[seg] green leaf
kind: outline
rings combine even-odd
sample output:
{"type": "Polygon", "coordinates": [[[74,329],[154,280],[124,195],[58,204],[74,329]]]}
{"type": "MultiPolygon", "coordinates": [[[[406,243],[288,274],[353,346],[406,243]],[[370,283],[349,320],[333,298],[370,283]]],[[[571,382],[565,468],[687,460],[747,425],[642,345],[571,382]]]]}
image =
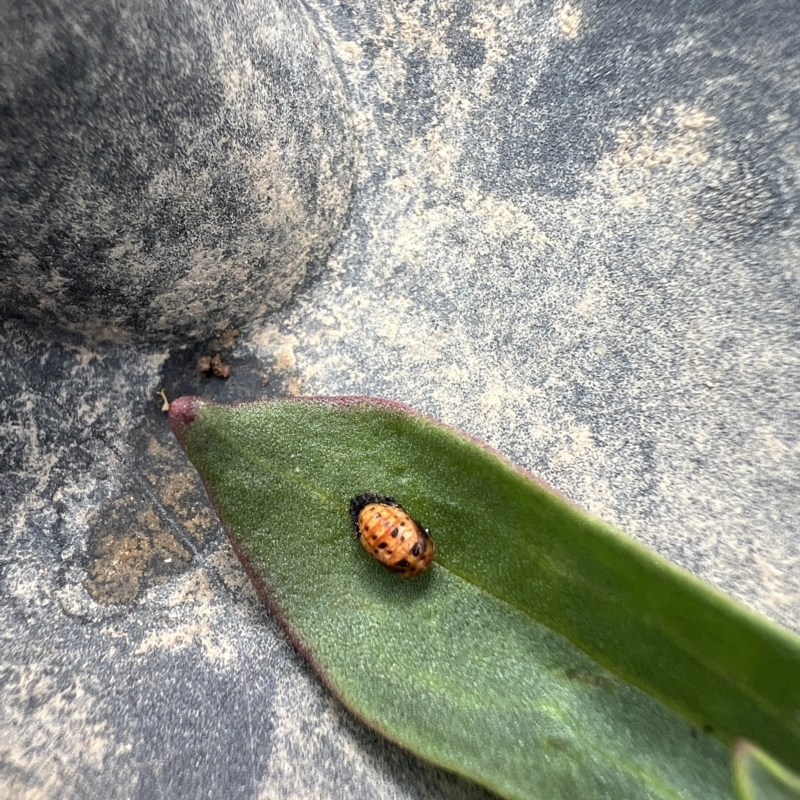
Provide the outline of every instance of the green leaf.
{"type": "Polygon", "coordinates": [[[736,789],[741,800],[800,800],[800,776],[793,774],[776,761],[747,741],[741,740],[735,743],[733,750],[733,761],[736,789]]]}
{"type": "Polygon", "coordinates": [[[800,758],[800,639],[740,606],[589,515],[479,443],[396,404],[365,398],[302,398],[227,407],[182,397],[169,412],[173,430],[204,480],[210,496],[247,571],[298,646],[341,701],[370,725],[421,756],[477,781],[510,798],[731,798],[727,750],[704,731],[712,730],[723,743],[746,736],[795,768],[800,758]],[[365,492],[393,496],[431,532],[438,549],[432,569],[409,582],[388,571],[362,549],[351,529],[347,506],[352,496],[365,492]]]}

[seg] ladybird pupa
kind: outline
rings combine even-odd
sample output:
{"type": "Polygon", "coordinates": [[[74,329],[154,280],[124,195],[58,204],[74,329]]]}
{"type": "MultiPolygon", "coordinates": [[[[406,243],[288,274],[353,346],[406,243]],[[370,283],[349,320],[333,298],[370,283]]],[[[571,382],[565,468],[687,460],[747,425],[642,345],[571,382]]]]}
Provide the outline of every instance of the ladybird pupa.
{"type": "Polygon", "coordinates": [[[354,529],[364,549],[384,566],[406,578],[412,578],[428,568],[435,555],[436,549],[428,531],[412,518],[397,501],[390,497],[368,494],[354,496],[350,503],[350,514],[354,529]]]}

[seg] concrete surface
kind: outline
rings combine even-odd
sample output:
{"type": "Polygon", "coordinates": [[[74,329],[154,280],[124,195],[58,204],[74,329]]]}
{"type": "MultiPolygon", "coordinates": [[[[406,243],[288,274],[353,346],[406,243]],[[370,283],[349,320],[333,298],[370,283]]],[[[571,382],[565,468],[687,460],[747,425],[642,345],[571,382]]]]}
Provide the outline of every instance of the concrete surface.
{"type": "Polygon", "coordinates": [[[55,323],[99,338],[176,345],[272,312],[319,272],[346,224],[353,189],[355,144],[344,82],[322,35],[300,0],[264,0],[213,4],[132,0],[98,4],[89,0],[53,0],[39,5],[4,3],[0,40],[2,91],[3,186],[0,190],[0,229],[3,235],[0,305],[35,320],[55,323]]]}

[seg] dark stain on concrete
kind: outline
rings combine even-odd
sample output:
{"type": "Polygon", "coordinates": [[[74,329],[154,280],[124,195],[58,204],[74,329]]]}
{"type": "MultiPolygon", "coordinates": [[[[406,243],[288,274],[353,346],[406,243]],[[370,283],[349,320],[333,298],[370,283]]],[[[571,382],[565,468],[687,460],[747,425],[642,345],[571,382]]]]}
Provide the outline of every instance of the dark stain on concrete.
{"type": "MultiPolygon", "coordinates": [[[[162,583],[192,567],[193,558],[221,535],[219,524],[210,506],[198,475],[176,443],[168,427],[161,397],[156,395],[149,400],[147,413],[128,440],[129,461],[119,482],[119,491],[89,514],[84,586],[96,601],[105,605],[135,603],[148,588],[162,583]]],[[[171,400],[186,394],[201,395],[220,402],[233,402],[285,394],[298,376],[276,364],[270,367],[251,355],[235,355],[235,333],[227,330],[209,340],[176,352],[164,363],[161,375],[164,395],[171,400]],[[231,371],[229,379],[224,381],[196,370],[197,359],[208,352],[221,352],[231,371]]]]}

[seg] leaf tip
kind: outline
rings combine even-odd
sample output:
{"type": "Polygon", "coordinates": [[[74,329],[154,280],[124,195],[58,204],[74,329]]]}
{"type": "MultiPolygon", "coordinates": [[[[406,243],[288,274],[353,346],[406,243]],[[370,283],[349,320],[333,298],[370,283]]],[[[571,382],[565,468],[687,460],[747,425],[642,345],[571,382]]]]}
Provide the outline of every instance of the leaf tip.
{"type": "Polygon", "coordinates": [[[193,422],[196,417],[198,406],[203,402],[200,398],[193,396],[183,396],[171,402],[168,417],[171,429],[176,437],[180,438],[184,429],[193,422]]]}

